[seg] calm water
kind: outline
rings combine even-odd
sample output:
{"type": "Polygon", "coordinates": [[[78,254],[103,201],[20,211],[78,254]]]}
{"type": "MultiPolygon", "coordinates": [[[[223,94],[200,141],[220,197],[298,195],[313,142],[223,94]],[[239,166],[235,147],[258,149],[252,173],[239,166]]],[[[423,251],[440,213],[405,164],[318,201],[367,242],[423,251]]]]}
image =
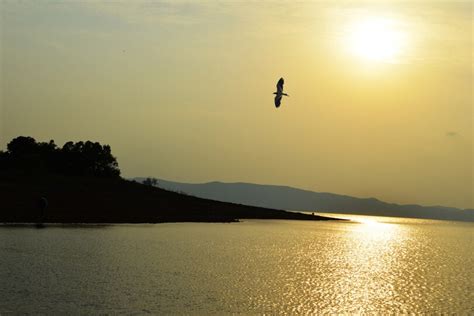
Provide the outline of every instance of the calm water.
{"type": "Polygon", "coordinates": [[[112,313],[189,313],[193,314],[262,313],[361,313],[365,312],[388,313],[474,313],[474,224],[425,220],[359,217],[360,223],[280,221],[249,221],[231,224],[187,224],[132,225],[33,228],[0,226],[0,314],[17,313],[79,313],[83,314],[112,313]]]}

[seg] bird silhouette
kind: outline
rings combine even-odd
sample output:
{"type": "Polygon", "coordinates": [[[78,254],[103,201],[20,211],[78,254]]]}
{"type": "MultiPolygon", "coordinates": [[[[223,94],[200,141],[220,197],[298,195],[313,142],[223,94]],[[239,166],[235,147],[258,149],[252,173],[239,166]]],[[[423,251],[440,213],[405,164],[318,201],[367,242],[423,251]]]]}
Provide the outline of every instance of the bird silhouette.
{"type": "Polygon", "coordinates": [[[282,96],[289,96],[288,94],[284,93],[283,92],[284,79],[282,78],[280,78],[276,86],[277,87],[277,91],[272,94],[275,94],[275,100],[274,98],[275,107],[278,108],[280,107],[282,96]]]}

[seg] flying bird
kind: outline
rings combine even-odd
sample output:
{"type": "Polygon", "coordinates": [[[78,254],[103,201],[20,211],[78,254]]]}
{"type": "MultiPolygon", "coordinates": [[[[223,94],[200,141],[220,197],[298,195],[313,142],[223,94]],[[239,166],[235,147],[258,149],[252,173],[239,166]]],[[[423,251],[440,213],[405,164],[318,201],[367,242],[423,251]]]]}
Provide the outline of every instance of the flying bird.
{"type": "Polygon", "coordinates": [[[276,108],[279,108],[281,101],[283,95],[288,96],[288,94],[284,93],[283,92],[284,79],[282,78],[280,78],[276,85],[277,89],[277,92],[274,92],[275,96],[274,102],[276,108]]]}

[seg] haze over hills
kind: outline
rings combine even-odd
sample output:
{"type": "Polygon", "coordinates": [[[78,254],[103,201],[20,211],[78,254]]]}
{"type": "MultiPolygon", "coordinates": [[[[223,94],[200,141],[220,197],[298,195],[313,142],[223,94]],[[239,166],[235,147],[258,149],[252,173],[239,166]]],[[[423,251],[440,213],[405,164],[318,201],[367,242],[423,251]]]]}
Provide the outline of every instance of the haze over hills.
{"type": "MultiPolygon", "coordinates": [[[[215,200],[271,208],[299,211],[307,211],[382,216],[434,219],[465,221],[474,222],[474,209],[468,209],[464,210],[452,207],[438,206],[404,205],[384,202],[374,198],[360,198],[330,193],[315,192],[286,186],[252,184],[248,183],[233,183],[213,182],[198,184],[182,183],[158,179],[158,186],[165,189],[182,192],[199,197],[215,200]]],[[[137,181],[142,181],[146,178],[133,178],[137,181]]]]}

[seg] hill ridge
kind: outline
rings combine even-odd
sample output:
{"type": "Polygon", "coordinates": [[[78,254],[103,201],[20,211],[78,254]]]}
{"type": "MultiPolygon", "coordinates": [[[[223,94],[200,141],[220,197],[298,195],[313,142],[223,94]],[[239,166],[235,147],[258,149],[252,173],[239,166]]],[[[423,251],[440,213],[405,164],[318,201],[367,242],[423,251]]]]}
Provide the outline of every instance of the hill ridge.
{"type": "MultiPolygon", "coordinates": [[[[343,213],[365,215],[388,216],[434,219],[469,221],[474,222],[474,209],[463,209],[446,206],[428,206],[416,204],[401,204],[383,201],[373,197],[355,197],[347,195],[327,192],[319,192],[282,185],[262,184],[257,184],[245,182],[230,182],[214,181],[199,183],[192,183],[178,182],[157,178],[159,187],[182,192],[192,195],[226,202],[239,203],[256,206],[301,211],[313,211],[325,213],[343,213]]],[[[140,181],[146,178],[137,177],[133,179],[140,181]]]]}

